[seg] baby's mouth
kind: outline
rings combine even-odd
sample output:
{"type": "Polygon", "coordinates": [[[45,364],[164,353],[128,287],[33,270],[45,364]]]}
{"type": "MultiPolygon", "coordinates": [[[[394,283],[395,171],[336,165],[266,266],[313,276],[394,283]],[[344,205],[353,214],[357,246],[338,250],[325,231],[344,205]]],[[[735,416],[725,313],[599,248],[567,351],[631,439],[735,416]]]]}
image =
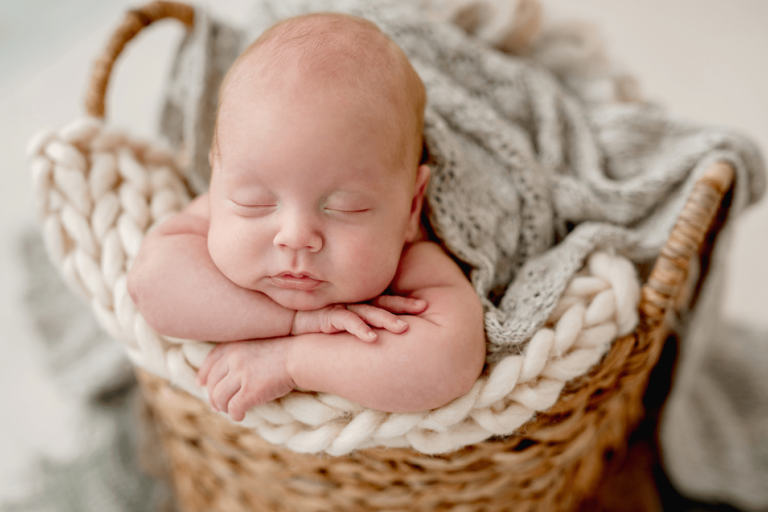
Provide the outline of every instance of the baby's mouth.
{"type": "Polygon", "coordinates": [[[301,274],[283,273],[271,278],[274,284],[280,288],[301,290],[308,291],[316,288],[324,282],[305,274],[301,274]]]}

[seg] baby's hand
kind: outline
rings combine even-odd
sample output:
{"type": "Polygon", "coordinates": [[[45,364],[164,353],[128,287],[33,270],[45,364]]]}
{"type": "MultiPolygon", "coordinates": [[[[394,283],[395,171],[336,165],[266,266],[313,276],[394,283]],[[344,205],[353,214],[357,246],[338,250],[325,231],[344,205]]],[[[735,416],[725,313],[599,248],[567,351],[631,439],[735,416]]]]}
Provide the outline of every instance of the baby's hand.
{"type": "Polygon", "coordinates": [[[226,412],[236,421],[241,421],[250,408],[284,396],[295,387],[286,367],[286,361],[289,350],[290,338],[278,338],[262,340],[221,343],[207,356],[199,370],[197,380],[199,385],[207,387],[209,400],[214,410],[226,412]]]}
{"type": "Polygon", "coordinates": [[[295,316],[291,334],[295,335],[307,333],[320,332],[329,334],[345,331],[354,335],[363,341],[372,342],[377,339],[377,334],[369,327],[378,327],[397,334],[404,332],[408,327],[408,323],[397,317],[394,313],[418,314],[426,309],[426,301],[396,296],[379,296],[370,304],[335,305],[311,311],[297,311],[295,316]]]}

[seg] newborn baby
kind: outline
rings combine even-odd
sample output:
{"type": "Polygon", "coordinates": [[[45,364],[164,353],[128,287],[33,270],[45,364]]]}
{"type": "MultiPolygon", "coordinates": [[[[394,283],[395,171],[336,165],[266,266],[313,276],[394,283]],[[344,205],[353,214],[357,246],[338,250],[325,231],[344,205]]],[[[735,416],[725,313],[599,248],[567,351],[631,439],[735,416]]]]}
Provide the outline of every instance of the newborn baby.
{"type": "Polygon", "coordinates": [[[425,97],[424,86],[401,49],[371,23],[358,17],[324,13],[288,19],[272,27],[243,52],[223,80],[210,159],[212,168],[211,189],[147,236],[129,274],[128,289],[137,307],[155,330],[167,336],[221,342],[208,356],[198,373],[198,383],[206,386],[212,407],[240,421],[248,409],[299,389],[333,393],[370,408],[396,413],[436,408],[466,393],[479,375],[486,355],[481,303],[461,270],[435,243],[427,241],[420,217],[430,167],[420,164],[425,97]]]}

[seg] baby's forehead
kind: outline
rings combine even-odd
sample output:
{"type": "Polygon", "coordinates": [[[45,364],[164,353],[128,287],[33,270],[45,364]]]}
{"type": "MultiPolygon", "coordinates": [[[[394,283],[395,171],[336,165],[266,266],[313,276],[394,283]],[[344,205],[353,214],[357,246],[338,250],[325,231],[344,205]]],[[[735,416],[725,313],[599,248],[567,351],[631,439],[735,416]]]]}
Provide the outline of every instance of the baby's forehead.
{"type": "Polygon", "coordinates": [[[425,100],[424,86],[403,51],[374,24],[362,18],[332,13],[320,13],[285,20],[270,28],[244,51],[227,74],[221,88],[216,126],[216,144],[220,126],[246,114],[242,108],[256,97],[283,104],[285,100],[332,102],[357,113],[359,118],[380,124],[382,129],[395,130],[394,139],[391,131],[389,136],[399,153],[403,147],[421,146],[421,130],[425,100]]]}
{"type": "Polygon", "coordinates": [[[310,160],[296,159],[282,160],[270,154],[267,158],[255,160],[256,165],[246,165],[251,161],[242,159],[241,147],[236,148],[230,147],[230,151],[226,152],[224,166],[212,176],[229,193],[250,196],[275,196],[284,198],[315,197],[342,199],[364,198],[386,202],[400,198],[389,193],[393,190],[408,191],[413,178],[406,169],[381,159],[357,160],[310,160]]]}
{"type": "Polygon", "coordinates": [[[372,23],[362,18],[333,13],[322,13],[287,19],[268,30],[245,50],[234,64],[222,86],[222,95],[236,91],[279,91],[287,86],[286,82],[303,83],[326,83],[344,89],[346,93],[372,94],[377,97],[398,96],[401,104],[404,96],[418,94],[419,86],[423,87],[402,50],[372,23]]]}

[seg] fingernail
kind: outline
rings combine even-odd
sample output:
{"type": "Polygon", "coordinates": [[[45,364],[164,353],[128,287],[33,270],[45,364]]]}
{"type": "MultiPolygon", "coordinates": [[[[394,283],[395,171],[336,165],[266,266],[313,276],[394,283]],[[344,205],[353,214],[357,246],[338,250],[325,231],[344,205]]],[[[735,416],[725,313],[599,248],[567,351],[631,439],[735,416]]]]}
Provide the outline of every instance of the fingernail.
{"type": "Polygon", "coordinates": [[[374,331],[369,331],[368,333],[368,337],[371,339],[376,339],[377,337],[376,333],[372,332],[374,331]]]}
{"type": "Polygon", "coordinates": [[[404,327],[408,325],[406,322],[400,319],[399,318],[396,322],[399,327],[404,327]]]}
{"type": "Polygon", "coordinates": [[[418,300],[417,299],[416,304],[418,307],[422,307],[426,305],[426,302],[423,300],[418,300]]]}

